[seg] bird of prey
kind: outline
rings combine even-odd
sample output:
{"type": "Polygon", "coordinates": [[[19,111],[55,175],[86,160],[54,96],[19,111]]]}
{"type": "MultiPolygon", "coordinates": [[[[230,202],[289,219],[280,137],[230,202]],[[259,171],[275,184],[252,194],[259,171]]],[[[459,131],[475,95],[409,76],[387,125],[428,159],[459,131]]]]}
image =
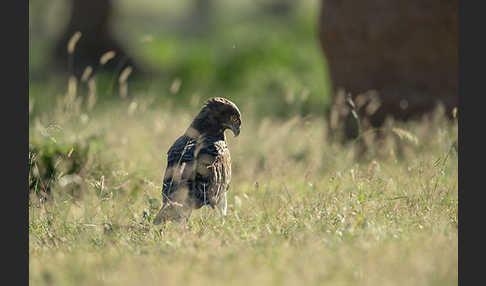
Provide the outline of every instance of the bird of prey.
{"type": "Polygon", "coordinates": [[[162,191],[162,206],[153,223],[157,225],[168,220],[188,219],[193,209],[198,209],[205,205],[209,205],[213,209],[217,206],[223,215],[226,215],[227,202],[226,195],[231,179],[231,159],[224,132],[226,129],[230,129],[235,137],[240,134],[241,114],[237,106],[229,100],[221,97],[210,98],[183,135],[178,138],[170,148],[168,152],[167,166],[164,177],[162,191]]]}

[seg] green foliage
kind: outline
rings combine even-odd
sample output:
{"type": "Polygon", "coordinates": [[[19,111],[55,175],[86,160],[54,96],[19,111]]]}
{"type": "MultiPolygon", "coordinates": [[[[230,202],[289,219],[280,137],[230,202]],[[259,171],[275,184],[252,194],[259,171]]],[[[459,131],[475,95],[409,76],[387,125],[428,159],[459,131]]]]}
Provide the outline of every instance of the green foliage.
{"type": "Polygon", "coordinates": [[[48,137],[43,140],[36,137],[31,137],[29,141],[29,192],[34,193],[42,199],[47,199],[51,194],[52,185],[60,184],[63,186],[68,186],[72,190],[77,190],[81,182],[81,176],[90,162],[90,156],[93,156],[93,152],[99,151],[103,146],[99,138],[93,136],[81,142],[76,142],[71,144],[66,142],[58,142],[52,137],[48,137]]]}

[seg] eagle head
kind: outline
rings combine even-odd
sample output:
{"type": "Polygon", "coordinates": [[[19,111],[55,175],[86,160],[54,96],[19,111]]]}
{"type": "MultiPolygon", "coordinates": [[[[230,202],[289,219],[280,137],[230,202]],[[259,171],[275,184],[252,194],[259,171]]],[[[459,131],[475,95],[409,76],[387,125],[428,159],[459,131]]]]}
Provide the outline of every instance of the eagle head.
{"type": "Polygon", "coordinates": [[[215,97],[208,100],[200,112],[191,125],[191,127],[197,130],[201,134],[218,135],[224,133],[225,129],[229,129],[233,132],[234,136],[238,136],[240,132],[241,120],[241,114],[237,106],[229,100],[221,97],[215,97]]]}

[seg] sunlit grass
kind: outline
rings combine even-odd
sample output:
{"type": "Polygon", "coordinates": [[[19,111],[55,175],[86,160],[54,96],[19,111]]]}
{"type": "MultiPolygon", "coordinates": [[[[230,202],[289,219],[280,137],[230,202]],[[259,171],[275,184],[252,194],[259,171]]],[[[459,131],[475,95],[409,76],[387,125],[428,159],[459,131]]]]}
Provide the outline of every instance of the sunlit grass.
{"type": "MultiPolygon", "coordinates": [[[[457,261],[457,157],[453,145],[457,137],[457,123],[444,120],[440,112],[419,122],[404,124],[388,121],[384,138],[359,159],[356,155],[356,142],[344,146],[328,139],[325,118],[317,116],[295,116],[285,119],[257,114],[259,100],[234,100],[242,112],[242,130],[239,138],[227,133],[233,164],[233,178],[229,194],[228,216],[223,220],[209,207],[195,211],[188,225],[171,224],[153,228],[151,221],[160,204],[161,183],[166,161],[165,153],[176,138],[183,133],[206,98],[195,97],[183,108],[171,101],[155,105],[153,95],[135,95],[90,111],[82,94],[60,97],[57,105],[30,118],[30,150],[40,158],[51,153],[56,170],[49,180],[51,188],[47,201],[31,190],[29,205],[29,278],[32,285],[266,285],[456,285],[458,280],[457,261]],[[81,166],[69,174],[74,161],[81,166]],[[407,140],[407,133],[418,140],[407,140]]],[[[40,169],[31,176],[42,174],[43,163],[39,158],[31,167],[40,169]]]]}
{"type": "MultiPolygon", "coordinates": [[[[216,1],[214,18],[217,23],[207,35],[200,37],[184,35],[180,26],[187,20],[189,1],[121,1],[121,16],[114,27],[117,36],[128,43],[131,51],[160,73],[157,78],[135,85],[127,69],[121,78],[87,70],[83,79],[47,78],[50,46],[66,20],[65,1],[31,3],[29,111],[29,279],[31,285],[408,285],[457,285],[458,279],[458,187],[457,154],[454,147],[457,142],[457,122],[445,120],[441,109],[421,121],[404,124],[389,120],[382,129],[383,138],[373,138],[377,130],[363,131],[361,139],[344,145],[330,138],[324,115],[330,101],[330,87],[325,61],[317,41],[316,24],[320,1],[312,0],[300,2],[287,18],[262,17],[255,3],[244,1],[216,1]],[[223,219],[209,207],[194,211],[188,224],[153,227],[151,222],[160,205],[161,187],[168,148],[186,129],[206,99],[212,96],[228,97],[240,107],[243,122],[240,137],[227,136],[233,164],[233,176],[228,199],[228,215],[223,219]],[[360,152],[363,141],[367,143],[367,153],[360,152]]],[[[100,56],[100,66],[111,58],[109,53],[100,56]]]]}

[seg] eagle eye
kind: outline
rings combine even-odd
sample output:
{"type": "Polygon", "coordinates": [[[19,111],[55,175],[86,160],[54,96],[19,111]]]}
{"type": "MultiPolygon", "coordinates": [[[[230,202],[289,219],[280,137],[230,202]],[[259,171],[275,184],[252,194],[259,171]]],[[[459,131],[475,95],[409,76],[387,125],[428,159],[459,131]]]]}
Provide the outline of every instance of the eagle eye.
{"type": "Polygon", "coordinates": [[[231,122],[236,122],[238,119],[236,115],[233,115],[231,119],[233,121],[231,122]]]}

